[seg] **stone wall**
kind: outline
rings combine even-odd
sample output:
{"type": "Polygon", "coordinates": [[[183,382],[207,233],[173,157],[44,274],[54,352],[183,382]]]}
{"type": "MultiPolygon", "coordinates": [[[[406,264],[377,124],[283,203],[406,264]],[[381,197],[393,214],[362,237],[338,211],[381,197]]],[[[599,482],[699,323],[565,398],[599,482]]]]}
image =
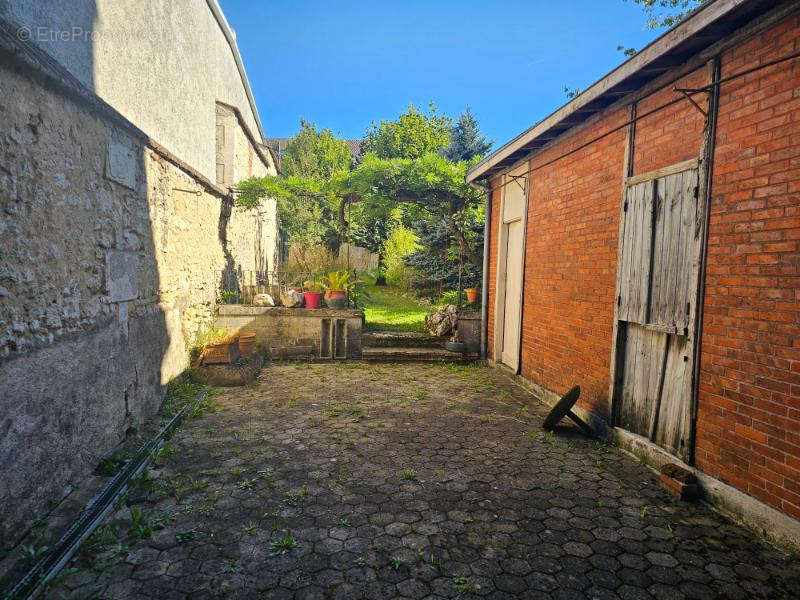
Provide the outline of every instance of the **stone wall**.
{"type": "Polygon", "coordinates": [[[107,102],[133,123],[213,182],[216,169],[215,154],[216,102],[237,107],[249,130],[260,140],[263,136],[255,109],[251,104],[247,80],[237,64],[238,52],[233,33],[221,13],[215,14],[216,0],[149,0],[141,2],[122,2],[118,0],[1,0],[0,17],[23,28],[21,35],[53,57],[87,88],[107,102]]]}
{"type": "Polygon", "coordinates": [[[325,358],[362,358],[361,337],[364,319],[363,311],[356,309],[335,309],[325,308],[315,309],[234,305],[220,305],[215,324],[230,331],[255,333],[255,343],[264,345],[272,359],[282,359],[294,357],[325,358]]]}
{"type": "MultiPolygon", "coordinates": [[[[218,273],[226,268],[252,270],[274,261],[274,201],[251,213],[234,208],[219,188],[158,145],[96,97],[52,74],[52,65],[31,67],[31,56],[9,52],[0,43],[0,77],[4,91],[0,103],[0,394],[0,546],[6,547],[97,464],[101,458],[159,408],[165,384],[187,366],[185,339],[210,320],[216,299],[218,273]]],[[[268,171],[254,161],[253,173],[268,171]]]]}

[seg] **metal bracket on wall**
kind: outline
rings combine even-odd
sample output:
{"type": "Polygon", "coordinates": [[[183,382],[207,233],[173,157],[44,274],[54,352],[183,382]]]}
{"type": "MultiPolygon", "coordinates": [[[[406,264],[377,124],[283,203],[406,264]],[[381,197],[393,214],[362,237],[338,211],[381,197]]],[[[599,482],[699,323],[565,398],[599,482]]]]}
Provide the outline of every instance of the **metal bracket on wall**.
{"type": "Polygon", "coordinates": [[[509,176],[513,181],[519,185],[524,194],[525,190],[525,181],[527,178],[527,174],[523,174],[525,175],[509,175],[509,176]],[[521,184],[520,181],[521,178],[523,181],[521,184]]]}
{"type": "Polygon", "coordinates": [[[200,196],[202,195],[202,191],[198,190],[193,190],[181,188],[174,187],[172,191],[180,191],[196,195],[196,196],[200,196]]]}
{"type": "Polygon", "coordinates": [[[692,97],[692,95],[697,93],[708,92],[708,88],[683,88],[673,87],[673,91],[681,93],[702,113],[705,118],[709,117],[707,111],[702,108],[692,97]]]}

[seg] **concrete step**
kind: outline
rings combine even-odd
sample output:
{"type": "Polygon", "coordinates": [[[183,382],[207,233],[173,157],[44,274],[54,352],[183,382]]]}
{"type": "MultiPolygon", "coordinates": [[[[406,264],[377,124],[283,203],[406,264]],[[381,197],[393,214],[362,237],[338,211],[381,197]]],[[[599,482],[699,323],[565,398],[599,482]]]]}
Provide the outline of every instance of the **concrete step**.
{"type": "Polygon", "coordinates": [[[410,332],[390,332],[372,331],[372,332],[362,332],[362,347],[425,348],[444,348],[444,345],[448,338],[434,336],[426,333],[410,332]]]}
{"type": "Polygon", "coordinates": [[[385,346],[381,347],[362,347],[362,358],[367,361],[382,362],[461,362],[466,360],[463,354],[455,352],[451,352],[441,348],[423,347],[398,347],[385,346]]]}

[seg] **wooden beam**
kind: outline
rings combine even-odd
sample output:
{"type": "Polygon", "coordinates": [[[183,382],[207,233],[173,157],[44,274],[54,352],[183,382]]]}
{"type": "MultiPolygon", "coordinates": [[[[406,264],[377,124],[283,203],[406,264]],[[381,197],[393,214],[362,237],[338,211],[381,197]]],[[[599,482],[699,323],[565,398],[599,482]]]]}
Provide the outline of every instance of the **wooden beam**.
{"type": "Polygon", "coordinates": [[[627,177],[625,181],[625,186],[629,187],[642,182],[660,178],[666,176],[697,168],[700,163],[700,159],[694,158],[662,168],[647,172],[634,176],[627,177]]]}

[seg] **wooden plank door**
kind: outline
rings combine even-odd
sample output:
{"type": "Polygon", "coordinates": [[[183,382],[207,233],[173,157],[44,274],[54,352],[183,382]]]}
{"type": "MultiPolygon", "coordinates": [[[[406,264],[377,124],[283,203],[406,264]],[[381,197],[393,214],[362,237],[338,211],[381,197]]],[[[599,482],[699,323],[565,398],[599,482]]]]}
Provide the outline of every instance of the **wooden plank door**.
{"type": "Polygon", "coordinates": [[[617,368],[614,392],[614,408],[616,425],[647,438],[684,460],[688,455],[692,432],[691,407],[695,297],[697,287],[700,228],[697,221],[698,170],[693,168],[632,185],[627,188],[620,234],[622,238],[621,253],[618,259],[618,319],[617,368]]]}
{"type": "Polygon", "coordinates": [[[505,291],[503,315],[503,336],[501,358],[502,362],[514,370],[518,370],[519,352],[521,308],[520,304],[522,279],[523,253],[523,222],[519,219],[503,225],[506,229],[505,241],[506,239],[505,291]]]}

